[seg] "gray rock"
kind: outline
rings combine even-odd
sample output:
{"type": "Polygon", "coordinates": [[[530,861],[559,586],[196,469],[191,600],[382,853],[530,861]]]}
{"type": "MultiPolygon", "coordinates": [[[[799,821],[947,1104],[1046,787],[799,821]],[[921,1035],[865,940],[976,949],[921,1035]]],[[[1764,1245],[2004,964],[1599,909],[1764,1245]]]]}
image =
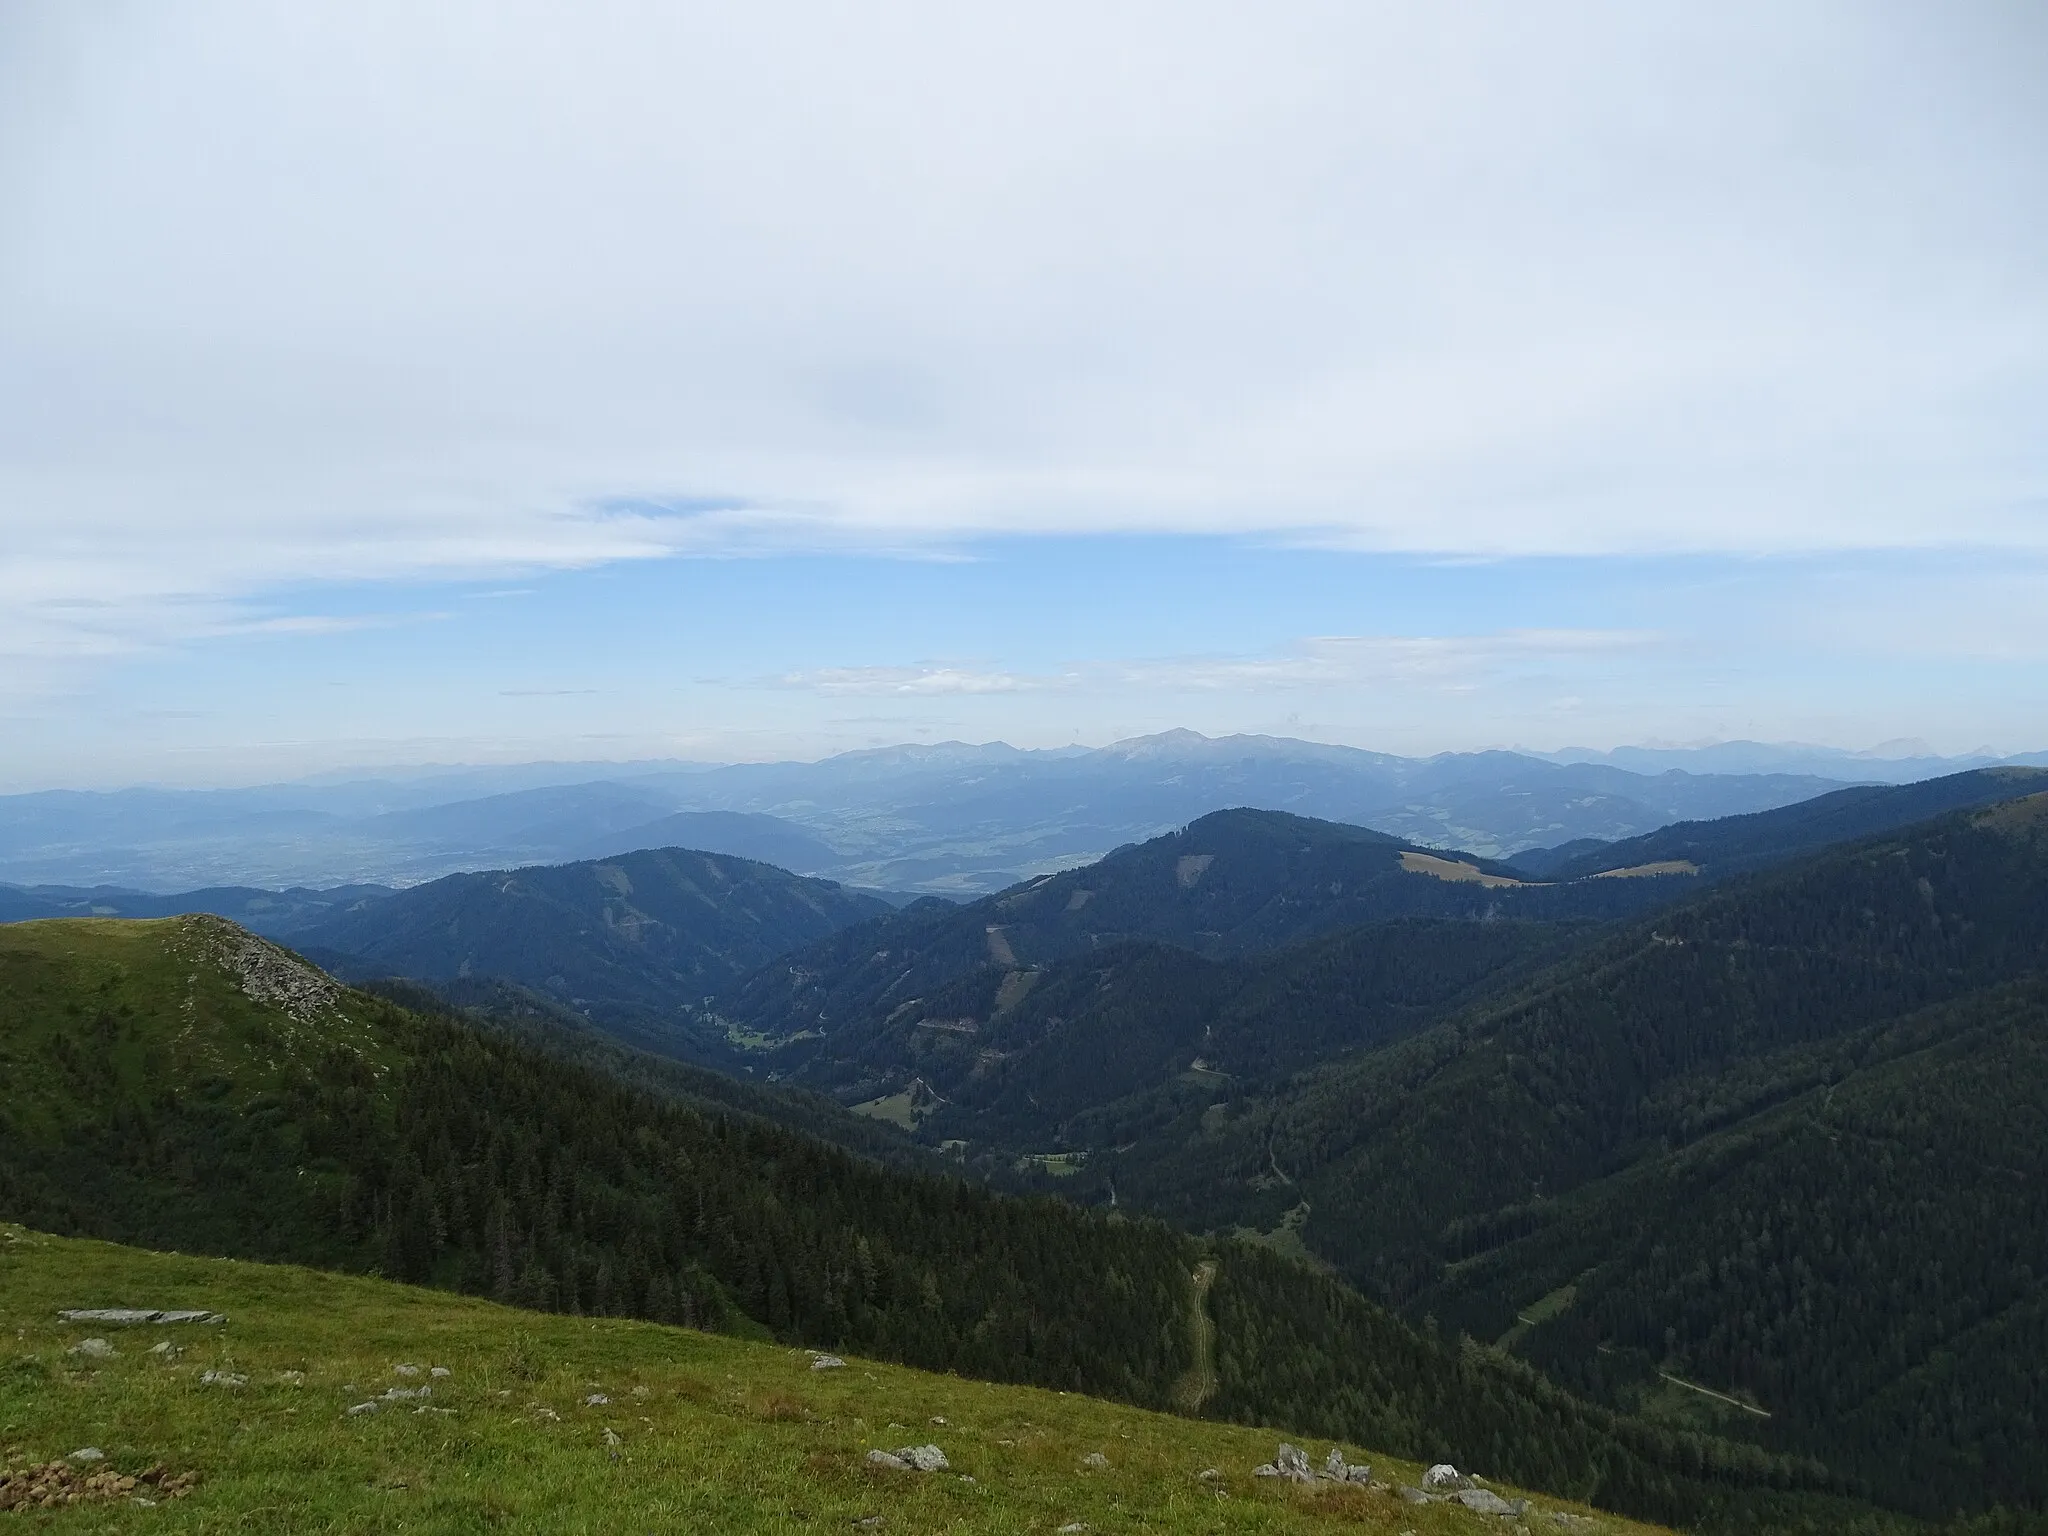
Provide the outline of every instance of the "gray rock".
{"type": "Polygon", "coordinates": [[[1278,1478],[1301,1483],[1309,1483],[1315,1480],[1305,1452],[1290,1443],[1281,1443],[1273,1462],[1254,1468],[1254,1475],[1259,1477],[1278,1478]]]}
{"type": "Polygon", "coordinates": [[[1106,1455],[1098,1451],[1090,1453],[1082,1458],[1081,1465],[1091,1470],[1106,1471],[1111,1469],[1111,1464],[1106,1455]]]}
{"type": "Polygon", "coordinates": [[[452,1371],[448,1368],[440,1366],[430,1367],[430,1377],[434,1379],[446,1379],[452,1377],[452,1371]]]}
{"type": "Polygon", "coordinates": [[[382,1400],[391,1402],[410,1401],[427,1398],[432,1395],[430,1387],[423,1386],[418,1388],[407,1388],[393,1387],[386,1390],[382,1395],[382,1400]]]}
{"type": "Polygon", "coordinates": [[[422,1373],[419,1366],[407,1363],[401,1363],[393,1367],[394,1374],[402,1378],[408,1379],[417,1377],[422,1373]]]}
{"type": "Polygon", "coordinates": [[[368,1414],[374,1414],[380,1411],[381,1404],[375,1400],[359,1403],[344,1410],[347,1416],[358,1416],[368,1414]]]}
{"type": "Polygon", "coordinates": [[[1511,1515],[1517,1513],[1514,1505],[1489,1489],[1479,1488],[1458,1490],[1452,1496],[1454,1500],[1469,1509],[1482,1514],[1495,1515],[1511,1515]]]}
{"type": "Polygon", "coordinates": [[[1339,1482],[1365,1484],[1370,1482],[1371,1468],[1369,1464],[1347,1464],[1340,1448],[1333,1446],[1328,1453],[1321,1475],[1324,1479],[1339,1482]]]}
{"type": "Polygon", "coordinates": [[[912,1470],[909,1463],[893,1453],[878,1449],[871,1449],[867,1454],[866,1460],[869,1464],[896,1470],[912,1470]]]}
{"type": "Polygon", "coordinates": [[[585,1406],[604,1406],[610,1403],[608,1395],[601,1393],[593,1393],[585,1398],[585,1406]]]}
{"type": "Polygon", "coordinates": [[[66,1321],[100,1323],[122,1326],[192,1323],[197,1324],[224,1324],[228,1319],[222,1314],[198,1310],[163,1310],[120,1308],[74,1309],[60,1311],[58,1315],[66,1321]]]}
{"type": "Polygon", "coordinates": [[[811,1359],[810,1370],[817,1371],[843,1369],[846,1363],[843,1359],[829,1354],[821,1354],[811,1359]]]}
{"type": "Polygon", "coordinates": [[[948,1462],[942,1450],[934,1444],[901,1448],[894,1453],[904,1463],[920,1472],[932,1472],[948,1470],[948,1462]]]}
{"type": "Polygon", "coordinates": [[[68,1460],[81,1463],[92,1463],[105,1460],[105,1453],[97,1447],[86,1446],[69,1453],[68,1460]]]}
{"type": "Polygon", "coordinates": [[[112,1358],[118,1353],[109,1342],[102,1338],[92,1337],[81,1341],[67,1350],[68,1354],[87,1359],[100,1360],[112,1358]]]}
{"type": "Polygon", "coordinates": [[[1452,1464],[1434,1464],[1424,1473],[1422,1486],[1425,1490],[1443,1491],[1471,1487],[1471,1480],[1461,1474],[1452,1464]]]}
{"type": "Polygon", "coordinates": [[[1416,1487],[1404,1485],[1398,1489],[1399,1496],[1406,1502],[1415,1505],[1421,1505],[1442,1502],[1442,1496],[1430,1493],[1416,1487]]]}
{"type": "Polygon", "coordinates": [[[218,1369],[209,1369],[202,1374],[200,1381],[202,1385],[210,1385],[238,1389],[247,1385],[248,1380],[247,1375],[218,1369]]]}

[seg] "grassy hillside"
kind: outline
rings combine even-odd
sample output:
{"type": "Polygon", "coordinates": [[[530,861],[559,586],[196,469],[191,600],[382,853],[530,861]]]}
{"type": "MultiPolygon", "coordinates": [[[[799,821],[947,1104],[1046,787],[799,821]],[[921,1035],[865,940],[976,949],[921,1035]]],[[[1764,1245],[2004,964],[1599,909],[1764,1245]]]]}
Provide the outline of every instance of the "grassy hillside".
{"type": "Polygon", "coordinates": [[[351,977],[395,976],[430,982],[484,976],[539,989],[641,1048],[717,1060],[731,1055],[722,1033],[703,1027],[693,1004],[791,949],[892,909],[877,899],[746,859],[666,847],[586,862],[446,877],[344,913],[294,934],[293,943],[310,952],[343,956],[351,977]]]}
{"type": "Polygon", "coordinates": [[[1325,1279],[1240,1244],[1204,1244],[1160,1225],[1044,1200],[1008,1200],[960,1181],[887,1169],[752,1117],[696,1110],[455,1020],[425,1018],[333,984],[300,961],[215,919],[157,923],[53,922],[0,929],[0,1214],[64,1233],[382,1273],[554,1312],[673,1321],[1164,1407],[1171,1403],[1311,1433],[1370,1434],[1394,1454],[1480,1461],[1498,1473],[1651,1515],[1702,1515],[1735,1500],[1747,1519],[1784,1488],[1818,1499],[1833,1485],[1822,1469],[1692,1434],[1653,1430],[1579,1401],[1504,1361],[1416,1331],[1325,1279]]]}
{"type": "MultiPolygon", "coordinates": [[[[805,1352],[644,1323],[541,1315],[386,1283],[298,1269],[170,1256],[0,1227],[0,1472],[98,1447],[112,1469],[135,1473],[157,1463],[199,1476],[194,1492],[148,1509],[128,1497],[44,1515],[49,1530],[491,1531],[695,1530],[728,1533],[819,1531],[1134,1532],[1477,1532],[1500,1522],[1450,1505],[1410,1506],[1392,1488],[1421,1482],[1421,1465],[1345,1444],[1346,1460],[1371,1462],[1377,1487],[1297,1486],[1251,1475],[1275,1454],[1274,1433],[1160,1415],[1050,1391],[995,1386],[854,1358],[841,1370],[814,1371],[805,1352]],[[110,1304],[225,1312],[226,1325],[119,1329],[62,1322],[59,1309],[110,1304]],[[929,1442],[943,1449],[949,1468],[929,1475],[871,1467],[866,1452],[929,1442]],[[432,1395],[349,1416],[349,1406],[424,1385],[432,1395]],[[101,1360],[69,1353],[85,1336],[105,1337],[117,1353],[101,1360]],[[208,1370],[229,1372],[241,1385],[206,1385],[208,1370]]],[[[1537,1494],[1532,1521],[1563,1512],[1615,1536],[1649,1528],[1537,1494]]],[[[1319,1466],[1328,1442],[1308,1445],[1319,1466]]]]}

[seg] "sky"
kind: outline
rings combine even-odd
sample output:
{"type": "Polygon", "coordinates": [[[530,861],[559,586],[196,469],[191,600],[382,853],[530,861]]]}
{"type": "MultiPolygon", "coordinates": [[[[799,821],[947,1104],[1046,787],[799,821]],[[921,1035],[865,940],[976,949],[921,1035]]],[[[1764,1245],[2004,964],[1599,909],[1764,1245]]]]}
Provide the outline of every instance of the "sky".
{"type": "Polygon", "coordinates": [[[891,3],[295,5],[22,1],[0,9],[0,788],[244,782],[380,763],[679,757],[735,761],[946,737],[1089,745],[1167,727],[1271,731],[1403,752],[1757,739],[2021,752],[2048,737],[2048,8],[2015,3],[1085,4],[996,8],[891,3]]]}

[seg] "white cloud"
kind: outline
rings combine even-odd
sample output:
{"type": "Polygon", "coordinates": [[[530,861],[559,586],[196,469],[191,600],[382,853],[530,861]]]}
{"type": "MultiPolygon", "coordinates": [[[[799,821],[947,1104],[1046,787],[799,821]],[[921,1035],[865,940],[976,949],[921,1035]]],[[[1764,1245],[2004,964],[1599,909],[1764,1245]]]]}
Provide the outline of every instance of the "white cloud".
{"type": "Polygon", "coordinates": [[[91,659],[249,619],[248,597],[288,583],[517,573],[671,555],[857,549],[930,554],[990,532],[1245,532],[1343,547],[1476,554],[2048,545],[2048,273],[2039,145],[2048,141],[2048,25],[2038,8],[1893,4],[1332,5],[648,6],[634,3],[267,6],[190,0],[109,11],[49,0],[0,21],[0,655],[91,659]]]}
{"type": "Polygon", "coordinates": [[[833,696],[868,695],[906,697],[1001,694],[1034,691],[1069,685],[1072,677],[1040,677],[1007,672],[981,671],[949,666],[852,666],[824,668],[787,674],[772,681],[769,686],[833,696]]]}

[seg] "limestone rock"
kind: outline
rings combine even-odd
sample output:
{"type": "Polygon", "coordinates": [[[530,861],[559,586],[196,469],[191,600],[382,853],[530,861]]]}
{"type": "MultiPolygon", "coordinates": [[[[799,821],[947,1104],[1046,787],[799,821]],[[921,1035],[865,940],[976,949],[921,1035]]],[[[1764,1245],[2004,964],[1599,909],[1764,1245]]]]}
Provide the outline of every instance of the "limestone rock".
{"type": "Polygon", "coordinates": [[[1471,1479],[1460,1473],[1453,1465],[1446,1463],[1433,1465],[1423,1475],[1422,1488],[1431,1491],[1446,1491],[1472,1487],[1471,1479]]]}
{"type": "Polygon", "coordinates": [[[814,1371],[820,1371],[844,1368],[846,1363],[843,1359],[829,1354],[822,1354],[813,1358],[809,1368],[814,1371]]]}
{"type": "Polygon", "coordinates": [[[99,1323],[124,1326],[191,1323],[198,1324],[217,1324],[226,1322],[227,1318],[219,1313],[192,1310],[180,1311],[122,1308],[74,1309],[60,1311],[58,1315],[68,1321],[82,1323],[99,1323]]]}
{"type": "Polygon", "coordinates": [[[1483,1488],[1470,1488],[1456,1491],[1451,1497],[1458,1503],[1478,1513],[1492,1515],[1509,1515],[1517,1513],[1515,1506],[1491,1490],[1483,1488]]]}
{"type": "Polygon", "coordinates": [[[1324,1479],[1339,1482],[1366,1484],[1371,1480],[1371,1468],[1369,1464],[1347,1464],[1340,1448],[1333,1446],[1328,1453],[1321,1475],[1324,1479]]]}
{"type": "Polygon", "coordinates": [[[871,1449],[867,1454],[866,1460],[869,1464],[896,1470],[910,1470],[910,1463],[893,1453],[879,1449],[871,1449]]]}
{"type": "Polygon", "coordinates": [[[948,1462],[942,1450],[934,1444],[899,1448],[894,1454],[907,1465],[921,1472],[933,1472],[947,1470],[948,1462]]]}

